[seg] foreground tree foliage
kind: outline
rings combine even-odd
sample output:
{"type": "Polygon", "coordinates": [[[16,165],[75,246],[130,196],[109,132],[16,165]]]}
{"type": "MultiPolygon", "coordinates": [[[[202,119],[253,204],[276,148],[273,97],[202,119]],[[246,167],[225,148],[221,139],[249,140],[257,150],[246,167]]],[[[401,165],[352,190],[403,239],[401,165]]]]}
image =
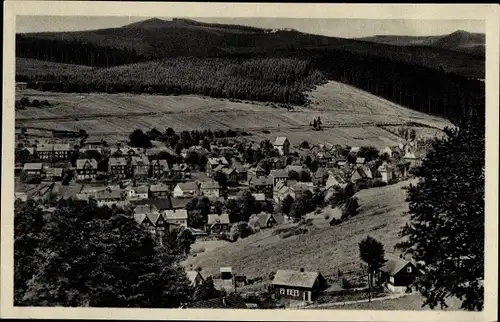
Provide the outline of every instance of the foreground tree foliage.
{"type": "Polygon", "coordinates": [[[406,239],[398,247],[408,247],[416,260],[424,263],[426,273],[419,283],[420,291],[426,299],[424,304],[433,308],[438,305],[446,306],[446,298],[454,296],[462,300],[462,308],[468,310],[483,310],[484,290],[482,284],[484,276],[484,200],[485,130],[483,117],[471,116],[464,120],[458,128],[446,130],[447,137],[443,139],[436,139],[422,166],[417,169],[416,174],[421,179],[417,185],[410,185],[408,192],[410,222],[402,229],[401,234],[406,239]]]}
{"type": "Polygon", "coordinates": [[[131,219],[119,214],[117,210],[108,207],[98,208],[95,202],[64,200],[58,202],[55,212],[45,217],[35,201],[16,202],[15,211],[15,252],[14,273],[15,305],[26,306],[64,306],[127,307],[151,307],[173,308],[189,300],[192,291],[184,271],[178,264],[179,257],[174,252],[159,246],[157,242],[131,219]]]}

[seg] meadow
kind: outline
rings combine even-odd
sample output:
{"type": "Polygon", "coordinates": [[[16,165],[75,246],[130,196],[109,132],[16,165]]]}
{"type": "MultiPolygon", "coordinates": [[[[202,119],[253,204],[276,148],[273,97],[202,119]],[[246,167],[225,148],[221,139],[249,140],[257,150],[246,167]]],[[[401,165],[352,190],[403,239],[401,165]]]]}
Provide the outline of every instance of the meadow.
{"type": "Polygon", "coordinates": [[[231,266],[236,273],[245,275],[249,278],[261,277],[266,278],[270,272],[280,269],[288,269],[297,270],[302,268],[306,270],[319,271],[327,277],[335,276],[339,269],[345,273],[358,271],[360,263],[358,245],[360,241],[368,235],[372,236],[383,243],[387,253],[393,253],[395,244],[399,241],[398,233],[400,228],[408,219],[405,213],[409,208],[405,199],[406,193],[402,188],[408,185],[410,181],[404,181],[397,184],[379,188],[366,189],[356,193],[360,204],[359,215],[336,226],[330,226],[327,219],[321,218],[312,221],[312,225],[306,225],[307,233],[283,239],[272,233],[272,229],[264,230],[249,237],[227,245],[189,257],[183,264],[188,267],[201,267],[205,275],[216,274],[221,266],[231,266]]]}
{"type": "Polygon", "coordinates": [[[30,99],[47,100],[55,106],[48,108],[28,107],[24,110],[16,110],[16,125],[21,126],[63,130],[75,130],[84,129],[94,138],[104,137],[108,139],[124,140],[133,129],[149,130],[155,128],[163,131],[170,126],[176,131],[189,130],[220,129],[243,129],[254,133],[258,139],[263,138],[273,140],[278,135],[286,135],[293,144],[298,144],[304,140],[314,143],[323,143],[357,145],[372,145],[381,148],[398,142],[398,137],[392,133],[376,126],[382,124],[403,124],[407,122],[416,122],[439,128],[449,125],[448,121],[403,107],[348,85],[336,82],[328,82],[309,93],[311,104],[305,107],[295,106],[291,112],[272,103],[260,103],[202,97],[193,95],[179,96],[120,94],[82,94],[35,91],[31,89],[19,91],[16,98],[26,97],[30,99]],[[323,126],[323,131],[312,131],[309,124],[320,116],[323,126]],[[264,129],[271,133],[263,133],[264,129]]]}

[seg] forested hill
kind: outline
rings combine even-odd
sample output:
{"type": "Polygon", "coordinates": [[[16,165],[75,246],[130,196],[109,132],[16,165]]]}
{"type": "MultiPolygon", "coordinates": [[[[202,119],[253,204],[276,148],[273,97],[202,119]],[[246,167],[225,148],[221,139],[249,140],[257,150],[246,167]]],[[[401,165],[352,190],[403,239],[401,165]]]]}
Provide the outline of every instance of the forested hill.
{"type": "Polygon", "coordinates": [[[170,21],[155,19],[150,19],[121,27],[89,31],[71,32],[51,32],[18,34],[16,40],[16,53],[18,57],[31,58],[65,63],[105,67],[120,65],[161,58],[185,56],[210,57],[225,57],[261,55],[281,55],[285,52],[309,49],[321,49],[342,50],[357,54],[365,54],[409,64],[421,66],[467,77],[484,78],[484,57],[456,51],[446,47],[414,46],[398,46],[358,40],[329,37],[302,33],[294,30],[270,30],[244,26],[203,23],[185,19],[174,19],[170,21]]]}
{"type": "Polygon", "coordinates": [[[384,44],[402,46],[427,46],[451,50],[485,57],[485,34],[479,33],[472,33],[461,30],[459,30],[450,34],[437,36],[408,36],[386,35],[380,35],[369,37],[360,38],[360,40],[384,44]]]}

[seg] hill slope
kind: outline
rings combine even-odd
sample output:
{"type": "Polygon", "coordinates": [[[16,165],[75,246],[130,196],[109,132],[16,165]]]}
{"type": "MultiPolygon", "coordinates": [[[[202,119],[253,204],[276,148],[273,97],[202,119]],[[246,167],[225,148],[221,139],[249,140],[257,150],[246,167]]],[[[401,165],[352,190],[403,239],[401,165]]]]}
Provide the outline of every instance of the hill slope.
{"type": "Polygon", "coordinates": [[[183,264],[187,266],[191,265],[201,267],[206,275],[216,274],[221,266],[231,266],[236,273],[246,275],[250,278],[259,276],[266,279],[269,273],[278,269],[301,269],[319,271],[327,277],[335,275],[338,269],[344,272],[355,271],[359,269],[359,262],[358,243],[368,235],[377,239],[385,245],[386,252],[393,252],[393,246],[399,241],[398,234],[399,228],[408,220],[405,214],[408,206],[405,200],[405,191],[401,189],[410,182],[402,182],[397,184],[380,188],[369,189],[360,191],[357,195],[361,207],[359,215],[337,226],[332,227],[322,218],[315,220],[313,226],[304,226],[309,230],[306,234],[283,239],[278,236],[273,236],[269,230],[263,231],[244,239],[213,250],[200,253],[195,257],[188,258],[183,264]]]}
{"type": "Polygon", "coordinates": [[[358,38],[361,40],[377,43],[399,46],[424,46],[440,48],[470,54],[482,56],[484,57],[485,51],[485,34],[477,33],[471,33],[459,30],[448,35],[434,36],[408,36],[386,35],[379,35],[370,37],[358,38]]]}
{"type": "MultiPolygon", "coordinates": [[[[273,55],[294,50],[301,50],[317,48],[339,49],[359,54],[367,54],[407,63],[438,69],[441,65],[449,72],[471,77],[484,78],[484,61],[472,55],[451,50],[445,46],[437,47],[424,46],[417,48],[390,45],[365,41],[322,36],[302,33],[294,30],[280,30],[276,31],[242,26],[202,23],[185,19],[175,19],[171,21],[151,19],[117,28],[74,32],[51,32],[18,34],[16,41],[16,54],[20,57],[34,58],[53,60],[56,55],[50,48],[55,47],[64,48],[68,43],[83,44],[79,51],[83,53],[97,49],[88,46],[98,46],[113,49],[113,55],[134,56],[137,61],[155,58],[185,56],[204,56],[251,55],[260,54],[273,55]],[[37,43],[41,41],[49,42],[40,47],[37,43]],[[131,52],[120,52],[126,47],[131,52]]],[[[65,48],[69,53],[75,52],[70,48],[65,48]]],[[[103,52],[101,58],[107,54],[103,52]]]]}

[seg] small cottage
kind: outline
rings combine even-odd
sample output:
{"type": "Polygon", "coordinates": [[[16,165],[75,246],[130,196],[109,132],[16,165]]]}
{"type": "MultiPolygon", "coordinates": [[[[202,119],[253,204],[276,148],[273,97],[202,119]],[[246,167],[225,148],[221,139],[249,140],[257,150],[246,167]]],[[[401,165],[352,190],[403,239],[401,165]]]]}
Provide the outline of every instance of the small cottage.
{"type": "Polygon", "coordinates": [[[192,287],[196,287],[203,283],[204,282],[204,278],[203,277],[199,271],[187,271],[186,273],[188,278],[190,282],[192,287]]]}
{"type": "Polygon", "coordinates": [[[300,271],[286,270],[278,270],[275,275],[272,281],[272,289],[275,297],[305,302],[311,302],[316,299],[321,291],[327,288],[327,283],[324,277],[318,272],[304,271],[302,268],[300,271]]]}
{"type": "Polygon", "coordinates": [[[209,213],[206,227],[206,231],[210,233],[216,233],[229,232],[231,224],[229,219],[229,215],[226,213],[220,215],[214,214],[210,214],[209,213]]]}
{"type": "Polygon", "coordinates": [[[195,182],[186,182],[184,183],[180,183],[176,185],[173,191],[173,193],[174,197],[179,198],[185,198],[194,197],[199,195],[199,188],[197,183],[195,182]]]}
{"type": "Polygon", "coordinates": [[[387,262],[379,270],[375,277],[379,283],[384,284],[391,292],[398,293],[403,293],[410,289],[416,278],[422,275],[422,271],[415,266],[412,262],[404,259],[390,256],[386,256],[387,262]]]}
{"type": "Polygon", "coordinates": [[[202,194],[210,199],[219,198],[220,196],[220,192],[221,188],[218,182],[213,180],[209,180],[211,181],[207,181],[201,182],[200,186],[200,190],[201,194],[202,194]]]}
{"type": "Polygon", "coordinates": [[[188,217],[187,210],[183,209],[175,210],[177,209],[170,209],[172,210],[167,210],[164,212],[166,221],[168,224],[172,224],[187,227],[188,225],[188,217]]]}
{"type": "Polygon", "coordinates": [[[286,182],[286,181],[288,178],[288,172],[285,170],[283,169],[279,169],[281,170],[271,170],[270,173],[270,177],[271,177],[273,181],[273,185],[275,186],[280,182],[286,182]]]}
{"type": "Polygon", "coordinates": [[[164,198],[168,196],[169,194],[169,190],[168,186],[162,183],[158,183],[160,184],[151,185],[149,191],[150,189],[150,194],[152,198],[164,198]]]}
{"type": "Polygon", "coordinates": [[[274,142],[273,145],[279,152],[280,155],[285,155],[289,154],[290,150],[290,144],[289,140],[285,137],[277,137],[274,142]]]}

